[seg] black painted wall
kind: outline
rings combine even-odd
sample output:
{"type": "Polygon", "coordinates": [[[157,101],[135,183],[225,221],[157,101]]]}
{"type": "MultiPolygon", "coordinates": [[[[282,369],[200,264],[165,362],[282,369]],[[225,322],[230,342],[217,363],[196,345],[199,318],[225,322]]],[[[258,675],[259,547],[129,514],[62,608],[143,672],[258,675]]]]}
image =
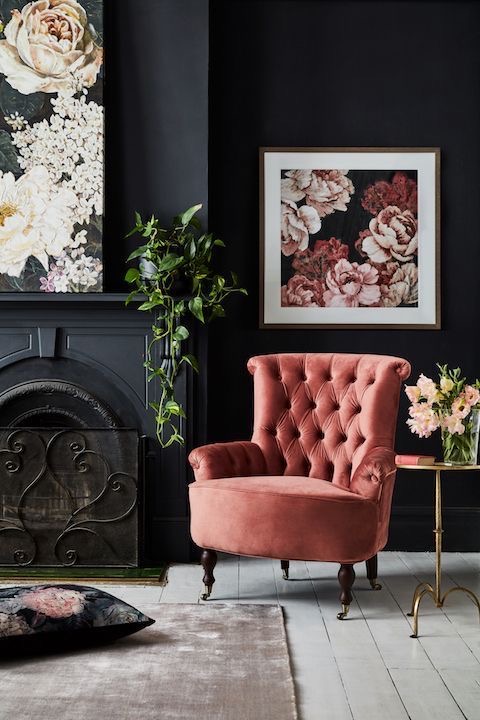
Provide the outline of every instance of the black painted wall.
{"type": "MultiPolygon", "coordinates": [[[[123,235],[133,226],[135,209],[147,216],[154,211],[163,223],[169,223],[172,217],[193,204],[203,203],[203,221],[208,217],[208,0],[105,0],[106,68],[105,102],[106,106],[106,149],[105,288],[110,291],[122,290],[127,250],[123,235]]],[[[127,244],[131,247],[137,242],[134,238],[127,244]]]]}
{"type": "MultiPolygon", "coordinates": [[[[210,341],[209,437],[217,441],[250,437],[251,425],[251,380],[244,366],[249,355],[286,351],[342,351],[396,354],[410,359],[415,381],[420,372],[434,373],[436,360],[460,366],[470,378],[480,375],[478,338],[480,240],[476,222],[480,159],[480,3],[463,1],[415,2],[320,0],[212,0],[210,6],[210,226],[228,242],[224,265],[236,270],[249,291],[249,299],[232,302],[228,321],[211,327],[210,341]],[[258,330],[258,146],[440,146],[442,155],[442,331],[379,330],[296,331],[258,330]]],[[[422,549],[431,544],[433,482],[426,474],[398,472],[391,533],[391,548],[422,549]]],[[[480,549],[480,485],[477,473],[451,474],[445,482],[446,545],[453,549],[480,549]]],[[[397,447],[402,452],[441,454],[438,436],[423,441],[407,432],[407,399],[401,399],[397,447]]]]}
{"type": "MultiPolygon", "coordinates": [[[[210,326],[208,424],[195,407],[188,443],[202,442],[202,433],[217,441],[250,437],[252,421],[251,380],[244,366],[249,355],[285,351],[347,351],[389,353],[407,357],[413,364],[413,375],[433,373],[436,360],[461,365],[468,376],[480,375],[476,320],[480,291],[478,277],[480,242],[476,219],[480,158],[480,3],[463,1],[218,0],[105,0],[107,53],[107,130],[105,256],[107,292],[121,291],[127,247],[122,237],[131,224],[134,210],[157,211],[164,222],[181,209],[197,202],[208,203],[210,228],[227,241],[222,269],[236,269],[251,295],[231,300],[228,318],[210,326]],[[442,153],[442,331],[272,331],[258,330],[258,146],[327,146],[440,146],[442,153]]],[[[141,345],[126,339],[130,333],[140,337],[148,328],[148,320],[112,296],[109,302],[54,299],[48,302],[1,302],[0,329],[4,333],[31,326],[85,329],[106,339],[113,328],[123,339],[118,361],[134,372],[141,368],[141,345]]],[[[148,510],[150,514],[149,559],[188,559],[187,472],[185,453],[170,460],[163,454],[154,468],[148,510]]],[[[390,545],[415,550],[431,546],[432,484],[426,475],[398,473],[390,545]]],[[[480,550],[480,482],[474,474],[451,475],[445,483],[446,547],[480,550]]],[[[408,404],[402,399],[397,448],[404,452],[439,453],[439,439],[418,440],[404,426],[408,404]]],[[[146,429],[152,422],[144,398],[140,408],[146,429]]]]}

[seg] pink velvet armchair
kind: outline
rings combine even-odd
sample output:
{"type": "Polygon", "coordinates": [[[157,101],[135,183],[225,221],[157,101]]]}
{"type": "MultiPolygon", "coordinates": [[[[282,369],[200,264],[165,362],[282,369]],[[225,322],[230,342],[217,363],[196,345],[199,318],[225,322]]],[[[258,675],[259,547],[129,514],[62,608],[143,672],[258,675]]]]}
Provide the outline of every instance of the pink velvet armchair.
{"type": "Polygon", "coordinates": [[[387,356],[321,353],[317,354],[281,354],[252,357],[247,366],[254,379],[254,429],[251,441],[207,445],[192,451],[189,458],[195,474],[195,482],[190,485],[191,532],[194,542],[203,550],[201,559],[204,570],[204,600],[211,594],[218,551],[243,555],[281,559],[284,579],[288,579],[290,560],[326,561],[340,563],[339,573],[341,610],[337,617],[342,620],[347,616],[352,597],[355,562],[366,561],[368,578],[373,589],[377,589],[377,553],[387,542],[391,503],[395,477],[394,442],[401,382],[410,375],[410,364],[404,359],[387,356]]]}

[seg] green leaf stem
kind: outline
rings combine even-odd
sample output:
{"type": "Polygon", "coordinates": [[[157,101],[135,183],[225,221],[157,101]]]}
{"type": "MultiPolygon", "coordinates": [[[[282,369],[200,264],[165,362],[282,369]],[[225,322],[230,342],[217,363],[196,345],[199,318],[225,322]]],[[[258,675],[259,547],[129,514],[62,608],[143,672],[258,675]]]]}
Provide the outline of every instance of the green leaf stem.
{"type": "Polygon", "coordinates": [[[150,405],[155,414],[157,438],[162,448],[166,448],[175,443],[184,444],[183,425],[186,415],[181,405],[175,398],[175,384],[183,365],[189,365],[195,372],[199,372],[199,364],[192,352],[183,352],[184,343],[189,339],[188,319],[202,323],[225,315],[224,303],[227,297],[234,293],[248,294],[246,290],[239,286],[236,274],[231,272],[228,280],[214,269],[214,256],[218,248],[226,247],[224,242],[210,233],[202,233],[200,222],[196,215],[203,205],[197,204],[174,217],[170,228],[161,228],[155,214],[145,221],[139,213],[135,212],[135,226],[125,237],[137,235],[146,240],[128,256],[127,262],[135,261],[135,266],[128,269],[124,279],[134,287],[126,302],[140,294],[146,296],[146,300],[137,308],[141,311],[152,312],[152,336],[146,352],[145,365],[148,380],[156,383],[158,395],[150,405]],[[155,272],[148,274],[142,264],[145,260],[155,266],[155,272]],[[161,343],[161,353],[156,350],[157,343],[161,343]]]}

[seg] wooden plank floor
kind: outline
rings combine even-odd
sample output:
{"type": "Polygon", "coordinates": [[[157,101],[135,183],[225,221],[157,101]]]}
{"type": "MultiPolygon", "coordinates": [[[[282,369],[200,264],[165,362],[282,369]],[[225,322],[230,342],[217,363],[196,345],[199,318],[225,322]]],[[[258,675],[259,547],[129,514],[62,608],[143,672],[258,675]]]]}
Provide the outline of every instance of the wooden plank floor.
{"type": "MultiPolygon", "coordinates": [[[[233,603],[278,603],[284,608],[288,638],[301,720],[455,720],[459,719],[480,720],[480,627],[477,609],[471,600],[461,592],[450,595],[445,609],[436,609],[428,596],[422,601],[418,640],[410,639],[410,621],[407,617],[414,589],[421,580],[433,580],[434,556],[427,553],[381,553],[379,560],[379,576],[384,588],[378,592],[370,590],[363,565],[356,566],[357,577],[354,588],[354,598],[348,620],[341,622],[335,619],[339,608],[336,566],[332,564],[291,562],[289,582],[283,580],[278,561],[221,555],[215,573],[217,581],[210,602],[233,603]]],[[[102,585],[106,590],[138,606],[154,602],[167,603],[198,602],[202,572],[198,565],[173,565],[169,571],[166,587],[128,585],[102,585]]],[[[460,583],[480,594],[480,554],[445,553],[443,557],[443,590],[460,583]]]]}

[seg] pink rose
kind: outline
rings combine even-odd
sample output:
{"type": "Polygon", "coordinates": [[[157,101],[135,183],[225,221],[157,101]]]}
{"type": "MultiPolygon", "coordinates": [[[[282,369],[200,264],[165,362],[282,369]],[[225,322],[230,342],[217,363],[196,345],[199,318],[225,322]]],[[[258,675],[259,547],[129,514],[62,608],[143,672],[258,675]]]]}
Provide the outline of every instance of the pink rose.
{"type": "Polygon", "coordinates": [[[462,419],[466,417],[471,411],[471,407],[466,398],[465,394],[461,393],[452,403],[452,415],[456,416],[462,419]]]}
{"type": "Polygon", "coordinates": [[[308,247],[309,239],[309,234],[313,234],[319,231],[321,227],[321,221],[315,209],[305,205],[299,208],[295,203],[287,200],[282,202],[281,209],[281,250],[284,255],[289,256],[300,250],[304,250],[308,247]]]}
{"type": "Polygon", "coordinates": [[[384,307],[396,307],[401,304],[414,305],[418,303],[418,269],[415,263],[405,263],[401,265],[396,262],[390,262],[385,264],[385,271],[380,271],[381,305],[384,307]]]}
{"type": "Polygon", "coordinates": [[[392,181],[380,180],[371,185],[365,190],[361,203],[364,209],[376,216],[380,211],[388,206],[396,206],[403,210],[410,210],[415,216],[417,213],[417,181],[408,178],[405,173],[399,171],[394,174],[392,181]]]}
{"type": "Polygon", "coordinates": [[[440,422],[438,416],[429,403],[421,402],[423,403],[413,403],[409,409],[410,419],[407,420],[407,425],[409,425],[411,432],[416,434],[420,437],[428,437],[440,426],[440,422]]]}
{"type": "Polygon", "coordinates": [[[465,431],[465,427],[462,422],[462,418],[454,413],[452,415],[444,417],[442,423],[442,427],[446,430],[451,434],[457,434],[462,435],[465,431]]]}
{"type": "Polygon", "coordinates": [[[418,403],[421,393],[420,394],[420,389],[416,386],[405,386],[405,392],[410,402],[414,403],[418,403]]]}
{"type": "Polygon", "coordinates": [[[384,263],[394,259],[400,262],[408,262],[412,260],[418,248],[418,224],[413,214],[409,210],[401,211],[397,206],[388,206],[369,222],[369,228],[370,234],[364,235],[361,245],[361,249],[373,263],[384,263]]]}
{"type": "Polygon", "coordinates": [[[342,243],[333,236],[329,241],[317,240],[313,250],[308,249],[296,253],[292,261],[292,267],[300,274],[310,279],[323,278],[328,270],[333,266],[342,258],[347,258],[349,250],[348,245],[342,243]]]}
{"type": "Polygon", "coordinates": [[[300,274],[296,274],[289,279],[287,285],[282,286],[281,291],[281,303],[282,307],[296,306],[307,307],[317,307],[323,305],[322,296],[325,289],[323,283],[319,280],[312,280],[300,274]]]}
{"type": "Polygon", "coordinates": [[[40,588],[27,591],[21,597],[24,607],[53,618],[65,618],[80,613],[83,609],[85,601],[84,596],[79,592],[56,587],[40,587],[40,588]]]}
{"type": "Polygon", "coordinates": [[[420,390],[422,396],[426,399],[429,404],[433,403],[440,399],[441,395],[435,382],[431,379],[422,374],[421,373],[417,382],[417,386],[420,390]]]}
{"type": "Polygon", "coordinates": [[[332,307],[347,307],[370,306],[378,304],[380,297],[380,289],[378,285],[378,271],[368,263],[360,265],[356,262],[352,263],[345,259],[340,259],[333,269],[329,270],[326,276],[326,283],[328,288],[323,295],[325,306],[332,307]]]}
{"type": "Polygon", "coordinates": [[[321,219],[337,210],[346,211],[351,196],[354,192],[354,187],[351,181],[347,176],[348,170],[290,170],[286,172],[286,178],[282,179],[282,201],[292,201],[297,202],[305,198],[308,205],[314,207],[321,219]]]}
{"type": "Polygon", "coordinates": [[[480,393],[478,389],[470,385],[466,385],[464,391],[465,397],[468,404],[472,407],[478,404],[480,400],[480,393]]]}

